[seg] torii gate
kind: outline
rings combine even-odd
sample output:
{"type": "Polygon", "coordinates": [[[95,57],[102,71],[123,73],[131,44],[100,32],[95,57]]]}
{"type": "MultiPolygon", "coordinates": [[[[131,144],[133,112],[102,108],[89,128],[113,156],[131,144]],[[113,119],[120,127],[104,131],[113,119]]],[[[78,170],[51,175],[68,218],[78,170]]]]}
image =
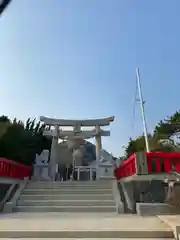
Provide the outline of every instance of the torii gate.
{"type": "Polygon", "coordinates": [[[53,130],[44,131],[44,135],[48,136],[48,135],[53,137],[52,141],[51,152],[50,161],[51,171],[50,169],[52,179],[54,178],[55,174],[56,165],[57,159],[57,153],[58,139],[61,138],[67,138],[72,146],[73,148],[73,143],[82,139],[85,139],[95,137],[96,143],[96,172],[97,180],[99,177],[100,153],[102,146],[101,140],[101,136],[110,136],[110,131],[106,131],[101,129],[101,127],[109,125],[110,123],[114,121],[114,117],[110,117],[101,119],[94,119],[78,120],[56,119],[49,118],[45,117],[40,117],[40,120],[45,123],[44,124],[48,126],[53,127],[53,130]],[[65,131],[61,128],[59,127],[73,127],[73,131],[65,131]],[[92,130],[85,131],[80,128],[85,126],[86,127],[94,127],[94,129],[92,130]]]}

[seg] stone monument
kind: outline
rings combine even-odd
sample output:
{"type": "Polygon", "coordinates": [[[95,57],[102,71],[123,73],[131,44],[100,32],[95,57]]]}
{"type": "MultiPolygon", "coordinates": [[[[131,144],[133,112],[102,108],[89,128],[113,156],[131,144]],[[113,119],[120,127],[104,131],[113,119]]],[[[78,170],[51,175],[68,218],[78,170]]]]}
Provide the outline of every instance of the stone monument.
{"type": "Polygon", "coordinates": [[[49,162],[48,164],[49,158],[49,150],[43,150],[41,154],[40,155],[36,154],[35,164],[34,165],[34,172],[33,177],[38,180],[43,180],[48,181],[46,180],[51,180],[49,176],[49,162]]]}

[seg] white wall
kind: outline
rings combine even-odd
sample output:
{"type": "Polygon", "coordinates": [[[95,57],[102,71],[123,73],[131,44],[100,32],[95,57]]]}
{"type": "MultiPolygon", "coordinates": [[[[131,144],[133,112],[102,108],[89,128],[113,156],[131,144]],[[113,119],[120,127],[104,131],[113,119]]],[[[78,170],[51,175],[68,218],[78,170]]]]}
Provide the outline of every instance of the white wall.
{"type": "Polygon", "coordinates": [[[100,150],[101,162],[105,162],[103,161],[107,162],[108,160],[109,164],[111,161],[113,163],[114,162],[113,158],[114,157],[105,150],[103,149],[100,150]]]}
{"type": "Polygon", "coordinates": [[[104,165],[105,166],[101,165],[99,171],[100,178],[101,177],[113,177],[114,175],[114,169],[113,165],[106,165],[108,166],[104,165]]]}

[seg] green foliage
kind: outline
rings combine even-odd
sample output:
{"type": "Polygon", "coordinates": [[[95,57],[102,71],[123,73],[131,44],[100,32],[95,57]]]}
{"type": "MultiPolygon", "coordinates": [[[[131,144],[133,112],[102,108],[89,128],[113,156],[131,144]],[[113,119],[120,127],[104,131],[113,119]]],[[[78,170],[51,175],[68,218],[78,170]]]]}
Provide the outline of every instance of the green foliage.
{"type": "MultiPolygon", "coordinates": [[[[150,151],[168,151],[166,152],[173,151],[180,151],[180,146],[179,142],[180,134],[180,111],[176,111],[172,116],[160,121],[155,127],[153,135],[149,134],[148,136],[148,140],[150,148],[150,151]]],[[[134,153],[140,151],[145,151],[146,147],[145,146],[145,139],[143,135],[142,135],[133,140],[133,139],[130,138],[126,148],[125,149],[125,153],[126,157],[128,157],[134,153]]]]}
{"type": "Polygon", "coordinates": [[[5,134],[7,130],[10,125],[10,119],[9,121],[8,117],[4,116],[0,116],[0,138],[5,134]]]}
{"type": "Polygon", "coordinates": [[[0,122],[3,123],[10,123],[10,119],[6,116],[2,115],[1,117],[0,115],[0,122]]]}
{"type": "Polygon", "coordinates": [[[0,117],[0,157],[5,157],[9,159],[29,165],[31,165],[35,159],[35,157],[36,153],[40,153],[43,149],[50,149],[51,144],[51,140],[44,137],[43,134],[44,125],[41,124],[41,122],[36,123],[36,119],[30,120],[29,118],[25,124],[25,126],[22,121],[17,121],[16,117],[12,122],[7,118],[8,117],[4,116],[0,117]]]}
{"type": "Polygon", "coordinates": [[[154,135],[156,135],[161,139],[172,139],[174,137],[178,137],[179,139],[180,129],[180,111],[176,111],[171,117],[168,117],[162,121],[159,122],[155,128],[154,133],[154,135]]]}

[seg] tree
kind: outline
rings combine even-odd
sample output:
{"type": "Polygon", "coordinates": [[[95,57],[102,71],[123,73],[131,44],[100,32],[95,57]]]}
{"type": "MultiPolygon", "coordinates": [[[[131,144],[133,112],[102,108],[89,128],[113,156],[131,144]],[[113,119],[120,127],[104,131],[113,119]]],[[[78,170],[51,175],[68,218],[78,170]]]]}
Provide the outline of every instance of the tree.
{"type": "Polygon", "coordinates": [[[6,116],[2,115],[4,116],[0,116],[0,138],[5,134],[7,130],[10,125],[11,122],[10,121],[7,116],[6,116]]]}
{"type": "Polygon", "coordinates": [[[51,139],[48,139],[43,136],[44,125],[40,122],[36,123],[35,119],[31,120],[32,119],[28,119],[25,124],[21,121],[17,121],[16,117],[12,122],[7,118],[6,120],[6,117],[2,116],[1,118],[0,116],[0,123],[7,124],[7,126],[5,125],[1,128],[1,124],[0,126],[0,133],[4,132],[0,136],[0,157],[4,157],[29,165],[31,165],[35,159],[36,153],[41,153],[43,149],[49,149],[50,151],[51,143],[51,139]],[[2,128],[3,130],[2,132],[1,130],[2,128]]]}
{"type": "MultiPolygon", "coordinates": [[[[179,143],[180,135],[180,111],[176,111],[172,116],[168,117],[165,119],[160,121],[155,127],[153,134],[148,134],[148,139],[150,150],[151,151],[180,151],[180,141],[179,143]]],[[[128,157],[134,153],[139,151],[143,151],[146,149],[145,144],[145,139],[143,135],[141,135],[134,140],[130,138],[126,148],[125,149],[125,153],[126,157],[128,157]]]]}
{"type": "Polygon", "coordinates": [[[180,111],[176,111],[171,117],[168,117],[162,121],[159,122],[155,128],[154,132],[154,136],[155,136],[160,139],[167,140],[172,144],[176,146],[177,144],[178,146],[180,135],[180,111]]]}
{"type": "MultiPolygon", "coordinates": [[[[140,136],[134,140],[130,139],[126,148],[125,149],[125,153],[126,157],[128,157],[132,155],[134,153],[141,151],[145,151],[146,149],[145,143],[145,139],[143,135],[141,136],[140,136]]],[[[148,137],[148,139],[150,151],[163,151],[168,152],[173,151],[174,147],[168,143],[164,143],[160,141],[159,140],[159,139],[149,134],[148,137]]]]}
{"type": "Polygon", "coordinates": [[[0,16],[2,14],[9,4],[10,4],[11,0],[1,0],[0,5],[0,16]]]}

